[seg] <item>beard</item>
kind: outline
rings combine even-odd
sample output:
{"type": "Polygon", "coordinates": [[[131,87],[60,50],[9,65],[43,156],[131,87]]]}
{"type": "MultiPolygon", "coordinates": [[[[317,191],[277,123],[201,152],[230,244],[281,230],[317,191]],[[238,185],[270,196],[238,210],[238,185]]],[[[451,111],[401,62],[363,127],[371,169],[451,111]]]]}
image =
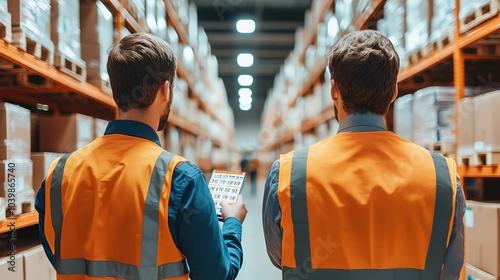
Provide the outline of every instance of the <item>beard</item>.
{"type": "Polygon", "coordinates": [[[160,131],[165,129],[167,124],[168,119],[170,111],[170,108],[166,108],[164,113],[163,114],[160,118],[160,120],[157,131],[160,131]]]}
{"type": "Polygon", "coordinates": [[[339,122],[338,115],[338,110],[336,105],[334,102],[334,106],[335,118],[337,121],[338,122],[339,122]]]}

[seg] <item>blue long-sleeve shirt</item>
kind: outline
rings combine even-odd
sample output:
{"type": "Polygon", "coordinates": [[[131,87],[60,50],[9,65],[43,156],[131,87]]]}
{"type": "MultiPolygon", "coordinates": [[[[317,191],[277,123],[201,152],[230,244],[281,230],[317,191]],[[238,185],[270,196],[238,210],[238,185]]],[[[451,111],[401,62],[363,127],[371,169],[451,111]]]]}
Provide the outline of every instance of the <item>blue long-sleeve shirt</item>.
{"type": "MultiPolygon", "coordinates": [[[[242,265],[243,257],[241,241],[242,235],[242,226],[237,218],[226,218],[221,230],[216,214],[214,203],[209,191],[206,180],[201,170],[194,164],[187,162],[182,162],[173,172],[171,191],[168,206],[168,221],[170,232],[177,247],[186,258],[190,269],[190,279],[196,280],[201,279],[217,280],[226,279],[235,279],[242,265]]],[[[139,122],[119,120],[111,121],[106,130],[105,135],[112,134],[121,134],[148,139],[160,145],[159,137],[153,129],[147,125],[139,122]]],[[[36,198],[35,207],[39,214],[39,225],[40,239],[49,260],[54,266],[54,256],[48,244],[44,231],[45,195],[45,180],[41,185],[36,198]]]]}
{"type": "MultiPolygon", "coordinates": [[[[279,160],[276,160],[271,167],[266,180],[263,201],[263,205],[262,218],[267,252],[270,259],[274,266],[281,269],[282,245],[281,209],[279,204],[278,195],[278,184],[280,164],[279,160]]],[[[452,232],[447,250],[441,279],[446,280],[455,280],[459,279],[460,273],[463,268],[464,262],[464,229],[463,218],[466,206],[464,195],[459,179],[457,177],[457,187],[456,208],[452,232]]],[[[349,133],[386,130],[384,120],[379,116],[370,114],[356,115],[349,116],[340,123],[339,133],[349,133]]]]}

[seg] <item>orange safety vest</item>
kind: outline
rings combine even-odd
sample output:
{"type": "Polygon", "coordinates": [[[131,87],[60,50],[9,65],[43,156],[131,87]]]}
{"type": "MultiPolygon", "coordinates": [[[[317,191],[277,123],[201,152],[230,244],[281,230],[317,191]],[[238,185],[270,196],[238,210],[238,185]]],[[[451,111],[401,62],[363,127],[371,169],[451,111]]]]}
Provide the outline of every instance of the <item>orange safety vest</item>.
{"type": "Polygon", "coordinates": [[[188,279],[189,272],[185,258],[176,246],[171,235],[168,223],[168,204],[173,172],[176,166],[185,159],[166,152],[154,143],[145,139],[117,134],[112,134],[99,138],[87,146],[71,154],[65,155],[53,163],[46,179],[45,198],[46,196],[45,232],[49,246],[54,254],[57,279],[76,279],[80,280],[95,279],[188,279]]]}
{"type": "Polygon", "coordinates": [[[281,225],[283,229],[282,246],[282,257],[283,279],[291,280],[302,279],[338,279],[361,280],[373,279],[388,280],[400,279],[405,280],[431,280],[440,278],[442,268],[453,225],[456,196],[456,165],[454,161],[436,153],[430,152],[390,132],[372,132],[341,133],[311,146],[280,156],[278,198],[282,213],[281,225]]]}

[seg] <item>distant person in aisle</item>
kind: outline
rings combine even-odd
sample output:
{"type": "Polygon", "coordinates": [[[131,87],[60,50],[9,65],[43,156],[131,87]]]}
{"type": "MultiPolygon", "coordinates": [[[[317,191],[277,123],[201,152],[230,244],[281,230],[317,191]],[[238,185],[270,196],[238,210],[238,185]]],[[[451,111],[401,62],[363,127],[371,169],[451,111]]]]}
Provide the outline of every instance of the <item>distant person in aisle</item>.
{"type": "Polygon", "coordinates": [[[242,154],[242,158],[240,162],[241,171],[246,173],[246,177],[247,175],[250,179],[251,189],[251,194],[254,195],[257,193],[257,174],[259,166],[259,161],[256,154],[258,152],[254,151],[244,151],[242,154]]]}
{"type": "Polygon", "coordinates": [[[110,122],[104,135],[83,148],[54,161],[37,195],[36,208],[39,213],[40,238],[48,258],[57,271],[58,279],[134,279],[148,280],[157,279],[235,279],[242,265],[242,227],[247,211],[241,197],[232,205],[225,204],[222,209],[223,225],[221,230],[212,198],[202,171],[194,164],[181,157],[162,150],[156,131],[165,129],[173,98],[174,81],[176,70],[176,59],[170,45],[160,38],[143,32],[124,37],[110,52],[107,65],[114,99],[119,109],[118,119],[110,122]]]}
{"type": "Polygon", "coordinates": [[[329,61],[331,76],[331,93],[340,127],[337,134],[310,146],[283,155],[272,165],[266,181],[263,205],[263,223],[267,251],[271,261],[276,267],[283,270],[283,279],[339,279],[362,280],[374,279],[395,280],[421,279],[430,280],[444,279],[457,280],[464,271],[464,231],[463,218],[465,211],[464,194],[457,175],[456,164],[453,160],[412,143],[387,130],[384,118],[391,104],[398,97],[397,80],[399,69],[399,57],[389,39],[375,31],[357,31],[344,36],[333,48],[329,61]]]}

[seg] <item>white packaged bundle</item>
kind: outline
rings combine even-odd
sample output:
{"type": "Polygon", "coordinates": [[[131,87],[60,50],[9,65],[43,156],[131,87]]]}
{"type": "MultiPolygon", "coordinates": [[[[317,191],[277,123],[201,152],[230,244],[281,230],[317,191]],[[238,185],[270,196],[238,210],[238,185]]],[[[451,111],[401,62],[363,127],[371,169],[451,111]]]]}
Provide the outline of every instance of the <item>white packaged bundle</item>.
{"type": "Polygon", "coordinates": [[[146,2],[145,9],[145,13],[146,23],[151,33],[156,34],[158,33],[157,16],[157,2],[162,2],[164,1],[149,0],[145,0],[146,2]]]}
{"type": "Polygon", "coordinates": [[[394,105],[394,129],[395,133],[402,137],[411,141],[413,141],[413,94],[409,94],[395,100],[394,105]]]}
{"type": "Polygon", "coordinates": [[[455,142],[455,137],[452,130],[455,128],[454,115],[454,101],[455,89],[452,87],[430,87],[418,91],[414,94],[413,105],[414,132],[413,134],[415,143],[426,146],[435,144],[437,142],[455,142]]]}
{"type": "Polygon", "coordinates": [[[475,105],[476,99],[472,97],[467,97],[460,100],[458,104],[458,117],[457,121],[458,133],[457,138],[459,146],[458,147],[458,156],[469,156],[474,154],[475,132],[475,105]]]}
{"type": "Polygon", "coordinates": [[[428,44],[429,36],[429,25],[430,21],[429,8],[429,0],[406,0],[406,13],[407,31],[405,35],[405,46],[408,52],[412,52],[416,51],[424,46],[428,44]]]}
{"type": "Polygon", "coordinates": [[[161,38],[165,40],[167,40],[167,24],[166,11],[166,7],[164,1],[156,1],[156,16],[157,30],[155,34],[156,35],[161,38]]]}
{"type": "MultiPolygon", "coordinates": [[[[452,33],[455,27],[455,16],[454,12],[455,6],[455,1],[443,0],[433,0],[433,9],[432,28],[430,40],[433,41],[438,40],[445,36],[447,36],[452,33]]],[[[472,0],[467,2],[473,2],[472,0]]]]}
{"type": "Polygon", "coordinates": [[[179,38],[177,33],[173,27],[168,27],[167,30],[167,37],[166,41],[170,44],[173,50],[174,54],[178,57],[183,54],[180,51],[179,42],[179,38]]]}
{"type": "Polygon", "coordinates": [[[3,12],[8,12],[8,9],[7,0],[0,0],[0,11],[3,12]]]}
{"type": "Polygon", "coordinates": [[[197,8],[195,4],[190,2],[189,7],[189,17],[188,30],[189,44],[194,47],[197,47],[198,43],[198,19],[197,8]]]}
{"type": "Polygon", "coordinates": [[[80,14],[82,49],[82,57],[85,61],[87,65],[87,80],[92,82],[99,79],[109,82],[109,78],[106,67],[108,51],[113,45],[113,37],[114,33],[113,24],[113,17],[111,13],[101,1],[95,2],[84,2],[80,4],[80,14]]]}
{"type": "Polygon", "coordinates": [[[56,50],[75,63],[83,66],[85,63],[81,58],[81,45],[80,22],[80,5],[79,0],[51,0],[51,37],[56,47],[56,50]]]}
{"type": "Polygon", "coordinates": [[[8,9],[12,17],[11,19],[13,27],[20,27],[22,32],[28,37],[36,41],[44,46],[51,51],[54,51],[54,46],[50,38],[50,32],[51,28],[50,24],[51,12],[50,0],[8,0],[8,9]]]}
{"type": "Polygon", "coordinates": [[[341,32],[346,32],[350,31],[353,27],[352,28],[353,14],[353,7],[352,0],[336,0],[335,3],[335,12],[340,22],[339,24],[341,32]]]}
{"type": "Polygon", "coordinates": [[[325,23],[327,27],[327,35],[326,40],[327,50],[328,50],[339,40],[340,32],[340,28],[339,24],[338,19],[333,13],[328,13],[325,17],[325,23]]]}

